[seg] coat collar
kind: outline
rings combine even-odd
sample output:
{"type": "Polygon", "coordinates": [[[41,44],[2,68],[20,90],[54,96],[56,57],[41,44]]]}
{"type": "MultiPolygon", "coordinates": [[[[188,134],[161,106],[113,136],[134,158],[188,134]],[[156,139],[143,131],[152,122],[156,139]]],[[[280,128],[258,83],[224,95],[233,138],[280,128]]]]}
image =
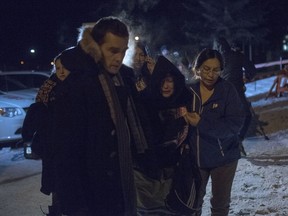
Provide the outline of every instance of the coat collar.
{"type": "Polygon", "coordinates": [[[96,63],[101,59],[102,55],[100,48],[96,41],[93,38],[91,34],[92,32],[93,27],[91,26],[83,26],[83,27],[79,29],[78,42],[78,43],[84,52],[92,57],[96,63]]]}

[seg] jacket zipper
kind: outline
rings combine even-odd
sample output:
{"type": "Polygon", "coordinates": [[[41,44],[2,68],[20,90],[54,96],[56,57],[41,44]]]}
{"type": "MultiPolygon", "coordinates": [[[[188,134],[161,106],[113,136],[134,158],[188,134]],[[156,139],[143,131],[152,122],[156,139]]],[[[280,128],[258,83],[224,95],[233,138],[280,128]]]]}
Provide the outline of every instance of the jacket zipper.
{"type": "Polygon", "coordinates": [[[225,156],[221,143],[220,139],[217,139],[220,150],[222,156],[224,157],[225,156]]]}
{"type": "MultiPolygon", "coordinates": [[[[196,139],[197,155],[197,163],[200,168],[200,141],[199,131],[198,127],[196,133],[197,135],[196,139]]],[[[203,110],[201,98],[194,90],[191,86],[190,88],[191,90],[194,94],[195,97],[196,95],[199,100],[199,114],[201,114],[203,110]]],[[[192,111],[196,112],[196,101],[194,96],[193,100],[192,111]]]]}

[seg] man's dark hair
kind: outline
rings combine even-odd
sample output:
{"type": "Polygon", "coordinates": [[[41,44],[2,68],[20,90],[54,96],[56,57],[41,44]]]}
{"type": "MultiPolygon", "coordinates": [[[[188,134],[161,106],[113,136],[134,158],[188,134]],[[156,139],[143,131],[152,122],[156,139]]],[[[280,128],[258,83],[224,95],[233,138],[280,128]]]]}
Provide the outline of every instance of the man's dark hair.
{"type": "Polygon", "coordinates": [[[103,43],[103,40],[106,34],[109,32],[120,37],[129,37],[129,32],[127,26],[119,19],[115,17],[110,16],[108,17],[104,17],[97,21],[97,22],[93,28],[92,32],[92,36],[95,41],[99,44],[103,43]]]}

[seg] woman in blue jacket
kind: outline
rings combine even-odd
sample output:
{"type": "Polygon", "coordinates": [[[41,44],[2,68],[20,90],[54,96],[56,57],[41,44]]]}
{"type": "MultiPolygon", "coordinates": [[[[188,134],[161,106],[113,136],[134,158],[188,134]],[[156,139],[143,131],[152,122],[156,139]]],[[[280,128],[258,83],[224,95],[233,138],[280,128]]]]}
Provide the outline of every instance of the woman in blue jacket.
{"type": "MultiPolygon", "coordinates": [[[[205,49],[198,54],[195,60],[193,70],[197,79],[195,83],[190,86],[190,90],[194,96],[192,103],[192,112],[187,113],[185,117],[190,124],[189,138],[190,146],[194,155],[197,159],[197,163],[201,173],[202,181],[200,192],[199,207],[201,209],[206,191],[206,187],[210,176],[212,183],[211,215],[219,215],[224,216],[228,215],[229,210],[231,189],[238,162],[240,158],[240,154],[238,136],[239,131],[244,120],[244,115],[241,103],[236,90],[232,84],[220,78],[220,73],[223,69],[223,62],[221,54],[218,51],[210,49],[205,49]]],[[[200,211],[197,215],[202,215],[200,211]]]]}

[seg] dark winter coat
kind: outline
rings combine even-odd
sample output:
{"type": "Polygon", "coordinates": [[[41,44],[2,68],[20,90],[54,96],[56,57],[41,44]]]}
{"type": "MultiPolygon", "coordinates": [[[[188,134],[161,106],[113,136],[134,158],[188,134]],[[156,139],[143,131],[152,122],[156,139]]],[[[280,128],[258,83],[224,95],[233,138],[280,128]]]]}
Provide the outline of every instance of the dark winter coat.
{"type": "Polygon", "coordinates": [[[196,127],[191,127],[189,133],[189,141],[194,155],[197,159],[198,166],[201,168],[212,168],[219,167],[239,159],[240,155],[238,137],[238,133],[244,120],[244,115],[241,102],[235,88],[231,83],[219,78],[215,85],[214,92],[210,98],[203,104],[202,103],[200,93],[200,82],[191,85],[190,89],[193,95],[192,111],[196,112],[200,115],[201,119],[196,127]]]}
{"type": "Polygon", "coordinates": [[[33,141],[32,144],[32,150],[38,155],[42,158],[43,154],[45,154],[44,147],[46,146],[45,141],[47,138],[46,132],[47,130],[49,118],[48,105],[50,101],[50,94],[54,99],[53,89],[60,80],[56,76],[56,74],[52,74],[50,78],[46,80],[40,87],[36,97],[36,102],[30,105],[24,120],[22,128],[22,137],[25,142],[29,141],[33,141]]]}
{"type": "Polygon", "coordinates": [[[44,140],[46,139],[46,135],[42,135],[46,130],[47,123],[48,119],[48,110],[47,106],[43,103],[39,102],[35,102],[29,106],[28,110],[25,117],[22,127],[22,138],[24,142],[31,142],[32,146],[31,146],[33,153],[37,154],[41,159],[44,153],[43,149],[44,145],[44,140]]]}
{"type": "MultiPolygon", "coordinates": [[[[109,106],[98,76],[100,71],[100,66],[85,50],[81,42],[77,46],[67,50],[67,54],[64,59],[61,59],[65,65],[70,65],[66,68],[71,72],[67,80],[63,89],[59,90],[60,97],[56,100],[54,116],[55,122],[54,126],[56,171],[57,179],[57,192],[60,198],[64,213],[68,214],[82,207],[88,206],[91,215],[93,213],[100,216],[113,215],[124,215],[124,193],[121,179],[119,162],[118,145],[115,126],[111,117],[109,106]]],[[[126,110],[127,99],[129,94],[128,88],[122,86],[115,87],[123,110],[126,110]]],[[[120,72],[123,70],[132,70],[122,65],[120,72]]],[[[128,141],[127,145],[131,145],[128,141]]]]}
{"type": "Polygon", "coordinates": [[[55,100],[55,89],[57,84],[57,89],[61,83],[54,73],[50,78],[46,80],[40,88],[37,95],[35,103],[31,104],[26,115],[23,123],[22,132],[22,137],[25,142],[29,141],[32,142],[32,151],[38,155],[42,160],[42,167],[41,186],[40,191],[47,195],[55,191],[55,172],[53,154],[53,145],[54,145],[51,131],[53,127],[53,110],[51,109],[55,100]]]}

